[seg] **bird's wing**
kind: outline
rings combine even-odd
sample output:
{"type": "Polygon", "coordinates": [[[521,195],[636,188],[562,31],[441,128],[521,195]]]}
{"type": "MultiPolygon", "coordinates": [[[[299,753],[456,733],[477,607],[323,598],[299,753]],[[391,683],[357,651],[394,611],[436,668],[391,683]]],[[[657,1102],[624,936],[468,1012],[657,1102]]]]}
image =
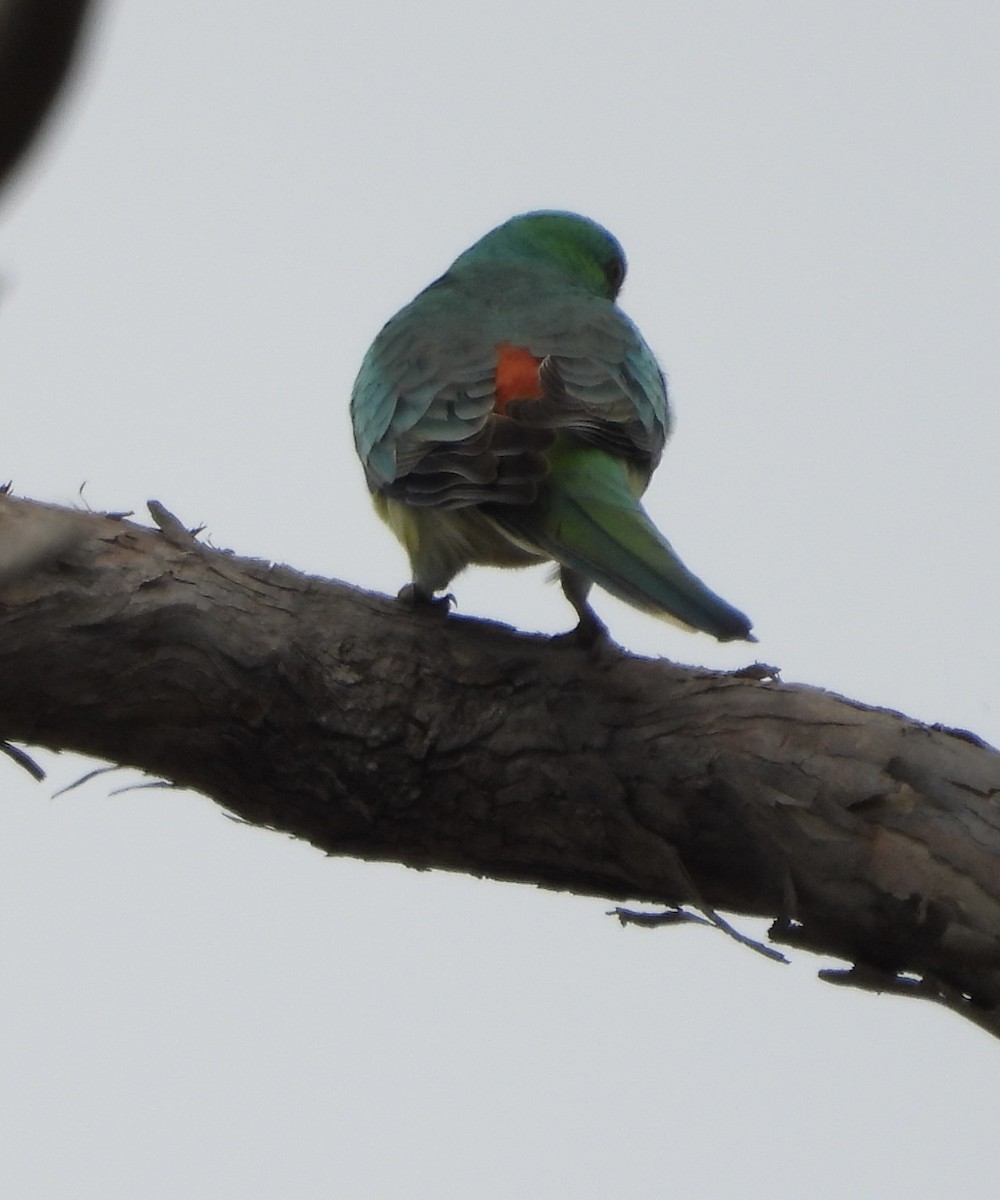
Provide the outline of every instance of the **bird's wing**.
{"type": "Polygon", "coordinates": [[[611,303],[593,297],[548,297],[528,293],[516,303],[479,309],[448,293],[445,278],[419,297],[385,326],[364,360],[351,401],[355,438],[370,487],[413,505],[455,507],[493,503],[518,505],[532,503],[548,470],[545,452],[561,432],[635,463],[647,477],[659,458],[669,425],[666,385],[655,358],[632,323],[611,303]],[[503,364],[505,353],[518,355],[519,372],[508,380],[503,364]],[[523,375],[524,358],[537,364],[533,384],[523,375]]]}

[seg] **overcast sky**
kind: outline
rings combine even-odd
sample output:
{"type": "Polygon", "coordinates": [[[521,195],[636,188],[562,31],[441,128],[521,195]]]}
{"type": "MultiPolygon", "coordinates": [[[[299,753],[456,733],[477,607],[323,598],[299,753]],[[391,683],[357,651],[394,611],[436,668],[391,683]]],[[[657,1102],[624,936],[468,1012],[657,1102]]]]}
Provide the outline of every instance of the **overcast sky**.
{"type": "MultiPolygon", "coordinates": [[[[519,210],[567,207],[601,220],[622,240],[632,265],[622,300],[669,372],[678,423],[646,505],[691,567],[755,620],[759,657],[799,680],[1000,740],[997,545],[1000,346],[1000,6],[981,3],[508,3],[116,2],[109,3],[45,143],[0,207],[0,477],[37,499],[128,510],[154,496],[221,547],[392,593],[408,578],[403,553],[371,512],[350,437],[346,403],[363,352],[382,323],[485,230],[519,210]]],[[[94,763],[44,752],[42,786],[0,757],[0,1158],[6,1195],[45,1198],[555,1198],[996,1198],[1000,1166],[995,1110],[1000,1050],[985,1034],[941,1009],[829,988],[807,954],[780,968],[706,930],[620,930],[599,900],[325,857],[301,843],[236,824],[198,795],[114,790],[142,778],[122,771],[52,799],[94,763]]],[[[455,582],[460,610],[547,632],[568,629],[574,616],[544,572],[480,571],[455,582]]],[[[707,666],[738,667],[754,656],[675,629],[594,594],[615,638],[634,650],[707,666]]]]}

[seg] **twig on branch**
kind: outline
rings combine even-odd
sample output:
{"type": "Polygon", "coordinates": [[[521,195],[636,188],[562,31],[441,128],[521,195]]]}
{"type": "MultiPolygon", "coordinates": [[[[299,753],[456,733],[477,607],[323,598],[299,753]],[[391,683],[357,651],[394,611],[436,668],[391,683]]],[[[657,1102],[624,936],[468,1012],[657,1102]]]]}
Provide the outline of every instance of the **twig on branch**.
{"type": "Polygon", "coordinates": [[[199,790],[247,822],[293,833],[329,853],[459,871],[628,901],[771,917],[771,941],[813,949],[857,965],[845,982],[931,997],[1000,1036],[1000,755],[966,735],[935,729],[807,687],[638,659],[613,650],[599,656],[492,624],[457,617],[432,621],[391,601],[120,521],[0,497],[0,562],[10,532],[18,565],[0,584],[0,738],[87,753],[199,790]]]}
{"type": "Polygon", "coordinates": [[[37,781],[45,780],[46,772],[27,753],[5,741],[0,741],[0,751],[20,766],[37,781]]]}
{"type": "Polygon", "coordinates": [[[739,943],[771,960],[787,964],[788,960],[782,953],[738,931],[718,914],[710,910],[708,915],[693,913],[681,908],[672,908],[655,912],[634,911],[623,907],[617,907],[609,915],[617,916],[621,925],[636,925],[647,928],[670,926],[681,924],[697,924],[719,930],[739,943]]]}
{"type": "Polygon", "coordinates": [[[148,509],[156,525],[167,539],[175,546],[182,549],[189,549],[200,544],[197,540],[197,536],[205,529],[203,525],[190,530],[159,501],[152,499],[147,502],[148,509]]]}
{"type": "Polygon", "coordinates": [[[59,798],[97,778],[105,774],[116,772],[123,769],[119,764],[94,768],[72,782],[64,786],[53,793],[53,799],[59,798]]]}

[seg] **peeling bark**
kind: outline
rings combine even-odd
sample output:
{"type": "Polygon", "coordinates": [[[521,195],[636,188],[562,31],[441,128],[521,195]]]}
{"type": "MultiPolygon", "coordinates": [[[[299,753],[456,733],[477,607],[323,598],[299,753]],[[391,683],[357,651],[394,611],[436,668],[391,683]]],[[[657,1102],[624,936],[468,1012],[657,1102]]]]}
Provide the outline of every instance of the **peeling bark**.
{"type": "Polygon", "coordinates": [[[637,659],[610,647],[598,655],[484,622],[409,612],[385,598],[205,548],[158,509],[159,532],[111,517],[61,510],[0,495],[0,738],[34,745],[81,751],[192,787],[249,821],[291,833],[332,854],[454,870],[599,896],[770,917],[772,939],[842,957],[855,967],[828,977],[862,987],[916,994],[938,1000],[1000,1036],[1000,755],[967,733],[922,725],[812,688],[637,659]]]}

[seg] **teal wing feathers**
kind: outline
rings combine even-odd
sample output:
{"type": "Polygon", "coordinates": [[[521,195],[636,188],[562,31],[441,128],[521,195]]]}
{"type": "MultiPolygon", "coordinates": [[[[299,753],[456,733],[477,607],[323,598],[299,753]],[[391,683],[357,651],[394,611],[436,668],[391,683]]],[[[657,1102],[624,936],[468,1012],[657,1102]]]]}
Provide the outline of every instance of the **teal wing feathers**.
{"type": "Polygon", "coordinates": [[[530,503],[547,468],[543,455],[558,430],[635,462],[646,479],[659,458],[670,425],[666,386],[654,356],[628,318],[611,301],[566,289],[564,282],[550,290],[535,274],[520,280],[508,267],[493,281],[478,273],[474,289],[446,275],[393,318],[374,341],[358,376],[351,405],[356,443],[371,490],[393,495],[412,505],[470,506],[492,503],[530,503]],[[521,346],[542,361],[543,399],[512,402],[503,414],[496,412],[495,377],[498,344],[521,346]]]}

